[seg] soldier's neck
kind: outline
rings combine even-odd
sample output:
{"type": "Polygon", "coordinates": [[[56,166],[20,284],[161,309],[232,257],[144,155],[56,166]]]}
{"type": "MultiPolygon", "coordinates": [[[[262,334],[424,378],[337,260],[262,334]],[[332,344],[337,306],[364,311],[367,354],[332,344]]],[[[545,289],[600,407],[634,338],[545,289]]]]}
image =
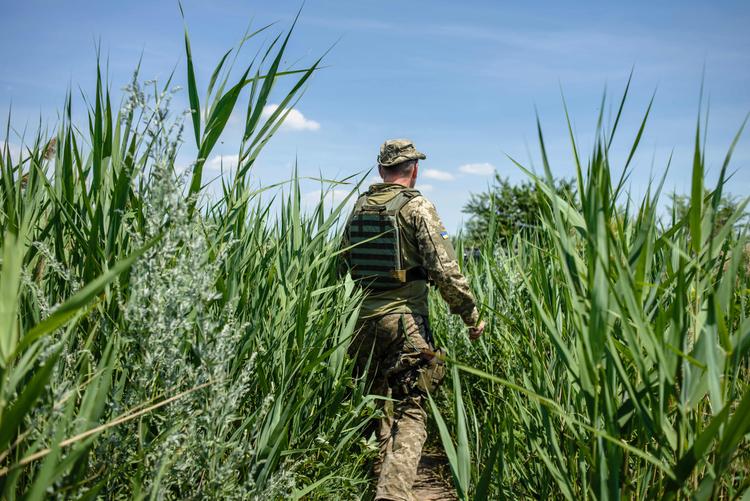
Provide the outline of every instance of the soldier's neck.
{"type": "Polygon", "coordinates": [[[383,179],[383,182],[386,183],[398,184],[403,186],[407,188],[411,188],[412,186],[412,179],[411,177],[408,177],[404,178],[387,178],[383,179]]]}

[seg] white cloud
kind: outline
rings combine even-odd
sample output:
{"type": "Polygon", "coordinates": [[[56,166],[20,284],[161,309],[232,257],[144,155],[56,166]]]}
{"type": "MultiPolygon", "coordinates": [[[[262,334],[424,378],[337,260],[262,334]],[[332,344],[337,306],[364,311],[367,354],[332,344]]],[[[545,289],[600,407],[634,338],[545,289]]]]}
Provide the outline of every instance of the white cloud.
{"type": "Polygon", "coordinates": [[[422,192],[431,192],[434,190],[434,186],[430,184],[419,184],[415,188],[422,192]]]}
{"type": "Polygon", "coordinates": [[[217,155],[210,159],[206,162],[206,166],[210,169],[215,170],[222,170],[226,171],[237,168],[238,162],[238,155],[217,155]]]}
{"type": "Polygon", "coordinates": [[[461,165],[459,168],[459,171],[466,174],[486,176],[494,173],[495,167],[489,163],[486,162],[482,163],[473,163],[461,165]]]}
{"type": "MultiPolygon", "coordinates": [[[[280,128],[281,130],[296,131],[303,131],[305,130],[316,131],[320,129],[320,124],[316,121],[306,118],[302,113],[295,109],[290,109],[280,128]]],[[[272,104],[264,106],[261,118],[267,118],[277,110],[279,106],[276,104],[272,104]]]]}
{"type": "Polygon", "coordinates": [[[454,180],[455,176],[449,172],[435,169],[425,169],[422,173],[423,178],[432,179],[440,181],[449,181],[454,180]]]}

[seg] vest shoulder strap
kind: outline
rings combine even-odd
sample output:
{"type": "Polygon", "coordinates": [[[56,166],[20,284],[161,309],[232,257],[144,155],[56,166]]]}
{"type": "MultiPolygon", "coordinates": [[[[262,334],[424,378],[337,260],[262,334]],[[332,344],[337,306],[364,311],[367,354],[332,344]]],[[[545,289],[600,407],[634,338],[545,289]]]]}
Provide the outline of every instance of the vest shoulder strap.
{"type": "Polygon", "coordinates": [[[355,204],[354,208],[355,212],[363,212],[361,211],[383,213],[389,215],[396,215],[408,202],[422,195],[417,189],[405,189],[399,191],[392,199],[382,204],[372,204],[369,200],[368,193],[362,194],[355,204]]]}
{"type": "Polygon", "coordinates": [[[385,211],[390,214],[395,215],[408,203],[412,200],[422,195],[417,189],[405,189],[398,192],[399,193],[385,204],[385,211]]]}
{"type": "Polygon", "coordinates": [[[356,211],[361,210],[363,206],[367,203],[367,193],[364,193],[359,196],[355,202],[354,209],[356,211]]]}

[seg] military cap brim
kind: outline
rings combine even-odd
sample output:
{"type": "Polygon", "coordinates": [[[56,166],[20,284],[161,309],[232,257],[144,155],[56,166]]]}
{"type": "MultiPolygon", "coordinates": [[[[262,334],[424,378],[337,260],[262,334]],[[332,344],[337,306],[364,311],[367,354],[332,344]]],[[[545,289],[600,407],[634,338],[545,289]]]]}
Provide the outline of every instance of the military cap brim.
{"type": "Polygon", "coordinates": [[[400,155],[386,162],[379,162],[379,166],[388,167],[393,166],[406,161],[415,160],[423,160],[427,158],[426,155],[420,152],[416,152],[416,154],[400,155]]]}
{"type": "Polygon", "coordinates": [[[380,166],[387,167],[393,166],[406,161],[426,159],[426,155],[416,149],[411,141],[406,139],[387,140],[383,145],[377,159],[380,166]]]}

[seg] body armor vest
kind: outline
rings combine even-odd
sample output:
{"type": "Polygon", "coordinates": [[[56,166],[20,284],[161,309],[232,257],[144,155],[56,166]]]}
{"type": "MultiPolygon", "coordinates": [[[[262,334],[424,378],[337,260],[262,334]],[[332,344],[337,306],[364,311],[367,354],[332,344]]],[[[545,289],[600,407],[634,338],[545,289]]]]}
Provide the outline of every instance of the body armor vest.
{"type": "Polygon", "coordinates": [[[353,246],[350,251],[349,260],[352,277],[360,283],[364,288],[379,291],[396,289],[413,280],[425,280],[428,276],[422,267],[414,267],[408,270],[403,269],[402,238],[398,217],[400,211],[411,199],[422,195],[416,190],[405,189],[383,205],[370,204],[366,195],[358,201],[347,229],[349,242],[353,246]]]}

